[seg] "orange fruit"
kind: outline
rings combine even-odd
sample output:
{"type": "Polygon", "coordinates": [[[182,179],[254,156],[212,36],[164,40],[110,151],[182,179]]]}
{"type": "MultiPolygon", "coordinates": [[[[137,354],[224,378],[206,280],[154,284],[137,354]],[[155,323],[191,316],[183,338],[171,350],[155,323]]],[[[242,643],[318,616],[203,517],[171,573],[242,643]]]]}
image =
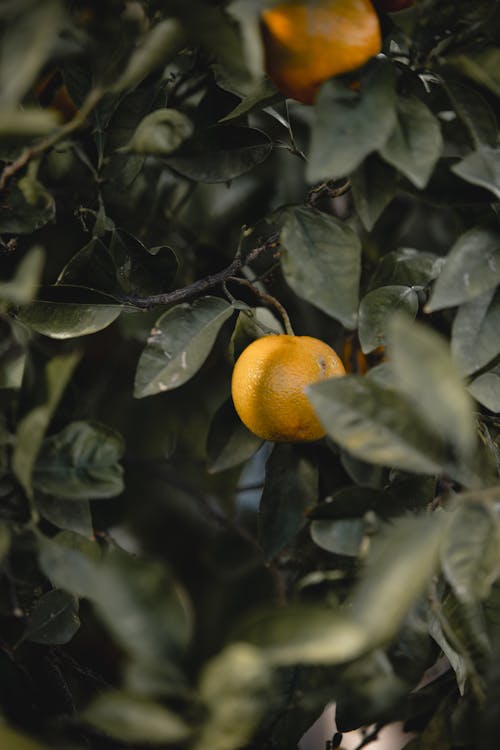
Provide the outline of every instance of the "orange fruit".
{"type": "Polygon", "coordinates": [[[344,366],[335,351],[325,343],[313,337],[281,334],[266,336],[255,340],[242,352],[235,365],[232,378],[232,395],[235,408],[242,422],[255,434],[263,439],[278,442],[302,442],[318,440],[326,434],[305,393],[306,387],[318,381],[345,374],[344,366]]]}
{"type": "Polygon", "coordinates": [[[307,104],[312,104],[322,83],[331,77],[354,70],[362,65],[370,58],[381,51],[381,36],[379,20],[370,0],[289,0],[263,11],[261,17],[266,69],[268,74],[279,90],[287,96],[307,104]]]}

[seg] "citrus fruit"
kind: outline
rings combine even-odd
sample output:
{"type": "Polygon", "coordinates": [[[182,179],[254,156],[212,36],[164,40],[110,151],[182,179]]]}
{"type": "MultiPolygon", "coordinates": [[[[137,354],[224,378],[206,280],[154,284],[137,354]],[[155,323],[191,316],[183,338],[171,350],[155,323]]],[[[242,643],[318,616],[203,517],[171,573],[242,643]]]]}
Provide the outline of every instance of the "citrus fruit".
{"type": "Polygon", "coordinates": [[[307,104],[312,104],[322,83],[333,76],[351,71],[361,66],[371,57],[379,53],[381,48],[381,35],[378,17],[370,0],[290,0],[264,10],[261,15],[266,71],[279,90],[287,96],[307,104]]]}
{"type": "Polygon", "coordinates": [[[263,439],[278,442],[301,442],[318,440],[325,435],[325,431],[306,396],[305,389],[308,385],[330,377],[344,375],[345,370],[341,360],[333,349],[325,343],[313,337],[281,334],[266,336],[255,340],[242,352],[235,365],[232,378],[232,396],[237,413],[244,424],[255,434],[263,439]]]}

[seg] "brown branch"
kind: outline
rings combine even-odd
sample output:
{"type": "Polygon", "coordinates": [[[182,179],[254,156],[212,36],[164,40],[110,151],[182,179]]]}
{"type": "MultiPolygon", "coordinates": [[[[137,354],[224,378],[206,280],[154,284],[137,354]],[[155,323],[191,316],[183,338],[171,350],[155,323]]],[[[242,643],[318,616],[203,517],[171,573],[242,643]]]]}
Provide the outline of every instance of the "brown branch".
{"type": "Polygon", "coordinates": [[[97,87],[90,91],[82,105],[73,118],[67,123],[55,132],[40,141],[36,144],[24,150],[22,154],[13,162],[5,167],[0,178],[0,190],[5,189],[8,181],[23,168],[34,158],[41,155],[69,135],[84,126],[88,117],[105,94],[105,90],[97,87]]]}
{"type": "Polygon", "coordinates": [[[186,286],[169,292],[145,297],[127,296],[120,300],[136,307],[147,310],[159,305],[168,306],[188,300],[224,282],[229,278],[234,276],[241,268],[254,260],[267,249],[275,247],[278,241],[278,235],[273,234],[264,242],[251,250],[243,260],[238,254],[229,266],[214,274],[209,275],[186,286]]]}
{"type": "Polygon", "coordinates": [[[347,179],[339,185],[337,185],[335,180],[329,180],[311,189],[308,194],[307,205],[313,207],[322,196],[326,194],[331,199],[336,198],[348,192],[351,188],[351,184],[349,179],[347,179]]]}
{"type": "Polygon", "coordinates": [[[283,321],[286,332],[290,335],[294,335],[290,319],[286,310],[282,304],[273,296],[261,291],[249,280],[232,276],[228,279],[241,285],[248,287],[252,292],[266,303],[275,307],[279,313],[283,321]]]}

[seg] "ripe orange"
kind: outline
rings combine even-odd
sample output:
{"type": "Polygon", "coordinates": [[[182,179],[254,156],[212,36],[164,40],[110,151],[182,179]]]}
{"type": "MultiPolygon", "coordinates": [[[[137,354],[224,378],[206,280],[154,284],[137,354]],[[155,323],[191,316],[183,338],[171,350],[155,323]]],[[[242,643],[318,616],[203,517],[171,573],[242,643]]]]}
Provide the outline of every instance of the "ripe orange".
{"type": "Polygon", "coordinates": [[[278,442],[300,442],[313,441],[324,437],[325,432],[305,394],[305,388],[312,383],[334,376],[345,375],[345,370],[341,360],[333,349],[322,341],[312,337],[281,334],[265,336],[254,341],[242,352],[235,365],[232,378],[232,396],[237,413],[245,425],[255,434],[263,439],[278,442]]]}
{"type": "Polygon", "coordinates": [[[322,83],[333,76],[351,71],[361,66],[371,57],[379,53],[381,48],[381,35],[378,17],[370,0],[289,0],[262,11],[262,30],[267,73],[279,89],[287,96],[307,104],[312,104],[322,83]]]}

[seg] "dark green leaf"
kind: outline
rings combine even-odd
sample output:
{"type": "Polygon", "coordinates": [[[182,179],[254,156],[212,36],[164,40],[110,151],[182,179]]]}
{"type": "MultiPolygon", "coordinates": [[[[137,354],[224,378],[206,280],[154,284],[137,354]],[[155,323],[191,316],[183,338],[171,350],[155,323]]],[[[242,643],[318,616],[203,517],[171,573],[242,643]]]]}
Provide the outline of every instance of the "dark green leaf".
{"type": "Polygon", "coordinates": [[[365,533],[365,522],[361,519],[351,518],[337,521],[313,521],[311,525],[311,537],[316,544],[322,548],[337,555],[357,556],[365,533]]]}
{"type": "Polygon", "coordinates": [[[425,187],[443,148],[441,133],[438,121],[423,102],[415,97],[402,97],[397,101],[398,121],[394,130],[379,150],[382,157],[403,174],[417,187],[421,189],[425,187]]]}
{"type": "Polygon", "coordinates": [[[135,397],[140,398],[176,388],[188,381],[201,367],[211,350],[220,329],[233,312],[232,306],[221,298],[207,296],[200,298],[191,304],[181,304],[163,314],[157,321],[139,361],[135,379],[135,397]]]}
{"type": "Polygon", "coordinates": [[[494,371],[484,373],[478,377],[470,384],[468,389],[471,394],[479,403],[483,404],[486,408],[495,413],[500,413],[500,373],[498,369],[494,371]]]}
{"type": "Polygon", "coordinates": [[[258,449],[262,443],[261,439],[248,430],[236,414],[232,401],[227,399],[222,405],[215,415],[211,423],[207,438],[207,443],[206,447],[209,471],[213,473],[220,472],[238,465],[250,458],[258,449]]]}
{"type": "Polygon", "coordinates": [[[78,602],[73,596],[64,591],[57,589],[53,589],[39,598],[30,614],[23,639],[46,645],[61,645],[69,642],[80,627],[80,621],[78,615],[78,602]]]}
{"type": "Polygon", "coordinates": [[[180,174],[198,182],[216,183],[229,181],[245,173],[264,161],[272,151],[272,142],[265,133],[257,129],[240,127],[232,125],[222,125],[213,127],[201,133],[197,133],[179,149],[175,156],[169,157],[165,160],[167,164],[180,174]]]}
{"type": "Polygon", "coordinates": [[[281,551],[283,547],[290,543],[306,522],[305,511],[317,502],[318,484],[317,467],[304,457],[295,446],[286,443],[275,445],[266,465],[265,482],[259,509],[259,541],[263,549],[266,560],[270,560],[281,551]]]}
{"type": "Polygon", "coordinates": [[[345,81],[335,78],[322,86],[315,108],[315,120],[312,131],[309,163],[307,169],[307,178],[311,183],[346,176],[358,167],[366,156],[382,147],[393,130],[396,120],[394,82],[394,72],[387,60],[381,58],[372,61],[361,77],[359,91],[354,91],[348,87],[345,81]]]}
{"type": "Polygon", "coordinates": [[[466,55],[458,55],[449,59],[450,63],[466,76],[476,82],[493,92],[496,96],[500,96],[500,49],[493,47],[489,47],[481,51],[470,52],[466,55]]]}
{"type": "Polygon", "coordinates": [[[452,167],[453,172],[466,181],[484,188],[488,190],[498,199],[500,198],[500,149],[490,148],[484,146],[471,153],[452,167]]]}
{"type": "Polygon", "coordinates": [[[49,750],[49,746],[40,743],[24,734],[17,731],[2,723],[0,726],[0,745],[11,750],[49,750]]]}
{"type": "Polygon", "coordinates": [[[45,253],[41,247],[34,247],[28,254],[24,256],[17,266],[15,274],[13,278],[6,282],[0,282],[0,300],[10,303],[22,305],[30,301],[35,295],[38,283],[39,283],[45,262],[45,253]]]}
{"type": "Polygon", "coordinates": [[[469,131],[473,144],[478,147],[483,146],[495,147],[497,142],[497,123],[495,115],[485,98],[474,88],[461,80],[445,77],[445,89],[456,112],[469,131]]]}
{"type": "Polygon", "coordinates": [[[432,474],[439,473],[446,456],[441,442],[425,427],[411,404],[401,395],[391,389],[384,388],[366,378],[359,376],[346,376],[325,381],[308,387],[308,396],[318,416],[329,435],[345,449],[364,461],[385,466],[394,466],[409,471],[432,474]]]}
{"type": "Polygon", "coordinates": [[[29,234],[51,222],[55,215],[55,201],[46,191],[33,196],[28,199],[19,186],[14,186],[2,199],[0,206],[0,234],[29,234]]]}
{"type": "Polygon", "coordinates": [[[132,694],[118,691],[100,693],[83,712],[82,717],[84,721],[112,738],[128,743],[165,744],[184,742],[192,732],[180,716],[164,706],[132,694]]]}
{"type": "Polygon", "coordinates": [[[383,286],[368,293],[361,301],[359,311],[359,337],[362,349],[365,354],[374,350],[379,346],[385,344],[387,328],[391,316],[397,311],[403,311],[414,318],[418,311],[419,303],[417,294],[412,288],[404,286],[383,286]]]}
{"type": "Polygon", "coordinates": [[[89,500],[73,500],[69,501],[65,498],[42,495],[36,495],[36,506],[41,516],[47,520],[59,529],[71,531],[86,537],[91,537],[93,532],[92,521],[89,500]]]}
{"type": "Polygon", "coordinates": [[[36,488],[46,493],[69,499],[80,500],[112,497],[123,492],[123,470],[119,462],[124,452],[124,443],[120,435],[104,425],[89,422],[79,421],[71,423],[57,434],[46,439],[42,445],[36,461],[33,477],[33,483],[36,488]]]}
{"type": "Polygon", "coordinates": [[[39,538],[39,560],[41,569],[56,588],[60,588],[76,597],[92,597],[96,591],[96,582],[98,578],[98,565],[101,555],[100,547],[97,542],[70,531],[62,531],[53,538],[43,537],[39,538]]]}
{"type": "Polygon", "coordinates": [[[112,234],[109,247],[109,253],[114,263],[116,278],[121,288],[126,294],[134,296],[146,296],[164,292],[170,289],[178,268],[178,261],[173,251],[167,246],[156,247],[149,250],[136,238],[123,230],[117,229],[112,234]]]}
{"type": "Polygon", "coordinates": [[[429,615],[428,629],[431,636],[439,646],[450,663],[455,673],[458,687],[461,695],[463,695],[468,674],[466,664],[464,657],[457,652],[450,644],[444,634],[441,622],[437,615],[431,612],[429,615]]]}
{"type": "Polygon", "coordinates": [[[396,171],[376,154],[370,154],[351,175],[352,194],[356,210],[365,228],[369,231],[373,228],[383,211],[395,196],[397,175],[396,171]]]}
{"type": "Polygon", "coordinates": [[[420,251],[412,248],[401,248],[383,256],[380,260],[373,276],[370,281],[369,289],[372,290],[382,286],[401,285],[407,286],[426,285],[437,277],[441,272],[445,259],[432,253],[420,251]]]}
{"type": "Polygon", "coordinates": [[[34,467],[44,436],[54,412],[67,384],[70,379],[79,359],[78,354],[62,354],[51,359],[47,364],[45,375],[46,379],[47,397],[45,401],[30,411],[18,424],[12,460],[12,470],[28,495],[32,495],[32,475],[34,467]]]}
{"type": "Polygon", "coordinates": [[[129,145],[129,149],[138,153],[165,156],[169,155],[178,149],[181,144],[193,135],[193,125],[187,116],[176,110],[168,108],[156,110],[145,117],[141,122],[133,135],[129,145]]]}
{"type": "Polygon", "coordinates": [[[492,288],[469,302],[462,304],[459,308],[453,322],[451,344],[453,356],[461,372],[466,375],[473,373],[482,368],[495,358],[500,352],[500,340],[498,333],[500,326],[500,294],[492,288]]]}
{"type": "Polygon", "coordinates": [[[295,207],[285,210],[283,227],[281,231],[282,255],[282,265],[286,280],[297,294],[328,314],[337,319],[348,328],[355,328],[357,317],[358,294],[361,264],[361,245],[358,237],[347,224],[334,217],[306,207],[295,207]]]}
{"type": "Polygon", "coordinates": [[[11,542],[11,534],[8,526],[4,523],[0,521],[0,564],[1,566],[9,550],[11,542]]]}
{"type": "Polygon", "coordinates": [[[57,280],[57,285],[86,287],[92,289],[111,294],[117,291],[116,274],[116,268],[106,246],[99,237],[94,237],[73,256],[60,273],[57,280]]]}
{"type": "Polygon", "coordinates": [[[435,283],[431,297],[426,307],[427,312],[433,312],[440,309],[455,306],[468,301],[496,286],[500,280],[500,235],[488,228],[475,227],[461,235],[450,250],[442,271],[435,283]]]}

